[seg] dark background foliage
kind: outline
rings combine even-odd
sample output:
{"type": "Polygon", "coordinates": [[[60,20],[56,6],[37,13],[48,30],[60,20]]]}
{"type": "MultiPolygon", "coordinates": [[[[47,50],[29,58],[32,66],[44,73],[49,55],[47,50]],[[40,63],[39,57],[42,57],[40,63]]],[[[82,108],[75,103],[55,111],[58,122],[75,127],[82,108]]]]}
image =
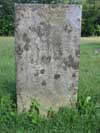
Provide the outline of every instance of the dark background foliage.
{"type": "Polygon", "coordinates": [[[62,3],[77,4],[81,4],[82,2],[83,7],[83,11],[82,28],[82,36],[100,36],[100,0],[82,0],[84,1],[78,0],[0,0],[0,5],[2,5],[2,7],[0,9],[0,35],[6,35],[4,36],[14,35],[14,27],[15,29],[14,22],[14,6],[15,2],[18,3],[62,3]]]}

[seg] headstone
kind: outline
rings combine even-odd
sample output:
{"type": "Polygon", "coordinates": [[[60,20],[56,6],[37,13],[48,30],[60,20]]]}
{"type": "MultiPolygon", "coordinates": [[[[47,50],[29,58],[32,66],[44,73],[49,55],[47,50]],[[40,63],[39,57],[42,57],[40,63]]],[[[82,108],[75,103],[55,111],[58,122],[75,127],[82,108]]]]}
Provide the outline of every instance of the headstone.
{"type": "Polygon", "coordinates": [[[25,108],[29,110],[31,103],[32,99],[36,99],[40,104],[40,111],[45,114],[50,107],[56,110],[62,106],[74,106],[77,100],[78,81],[79,67],[80,51],[79,47],[80,43],[81,25],[81,6],[77,5],[65,5],[61,4],[57,5],[39,4],[17,4],[16,7],[16,52],[17,78],[16,76],[17,84],[17,97],[18,111],[21,112],[25,108]]]}

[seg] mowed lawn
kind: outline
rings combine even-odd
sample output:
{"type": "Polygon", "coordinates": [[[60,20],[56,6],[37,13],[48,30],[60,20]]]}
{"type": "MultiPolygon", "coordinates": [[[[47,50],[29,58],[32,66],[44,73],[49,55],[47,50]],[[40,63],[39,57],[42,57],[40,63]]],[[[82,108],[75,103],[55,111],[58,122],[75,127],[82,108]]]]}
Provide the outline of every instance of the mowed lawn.
{"type": "Polygon", "coordinates": [[[16,85],[15,76],[15,47],[14,38],[12,37],[0,37],[0,95],[8,95],[10,94],[15,100],[14,96],[15,98],[15,85],[16,87],[15,83],[16,85]]]}
{"type": "Polygon", "coordinates": [[[81,39],[80,54],[81,52],[80,57],[80,71],[79,88],[79,97],[82,96],[84,97],[89,96],[96,96],[100,98],[100,37],[94,37],[96,38],[89,37],[91,38],[83,38],[81,39]]]}
{"type": "Polygon", "coordinates": [[[46,119],[43,118],[38,124],[34,125],[31,121],[31,119],[27,119],[27,115],[24,114],[20,116],[16,114],[16,111],[13,112],[12,105],[8,97],[8,102],[6,98],[6,97],[10,96],[10,100],[12,100],[14,104],[15,102],[16,104],[16,86],[15,69],[16,71],[15,62],[15,42],[13,37],[0,37],[0,133],[53,133],[100,133],[100,37],[90,38],[81,38],[80,53],[80,70],[79,81],[78,102],[78,107],[75,109],[61,109],[57,114],[52,117],[52,114],[50,118],[46,119]]]}

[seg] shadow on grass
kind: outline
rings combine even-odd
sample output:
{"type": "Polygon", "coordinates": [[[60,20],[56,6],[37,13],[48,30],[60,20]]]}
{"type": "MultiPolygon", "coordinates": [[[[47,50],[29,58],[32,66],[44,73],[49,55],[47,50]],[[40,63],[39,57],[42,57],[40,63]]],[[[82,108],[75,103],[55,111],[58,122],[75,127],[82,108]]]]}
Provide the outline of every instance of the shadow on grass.
{"type": "Polygon", "coordinates": [[[3,85],[0,85],[0,93],[1,97],[3,95],[10,95],[12,100],[16,103],[16,82],[14,81],[5,81],[1,84],[3,85]]]}

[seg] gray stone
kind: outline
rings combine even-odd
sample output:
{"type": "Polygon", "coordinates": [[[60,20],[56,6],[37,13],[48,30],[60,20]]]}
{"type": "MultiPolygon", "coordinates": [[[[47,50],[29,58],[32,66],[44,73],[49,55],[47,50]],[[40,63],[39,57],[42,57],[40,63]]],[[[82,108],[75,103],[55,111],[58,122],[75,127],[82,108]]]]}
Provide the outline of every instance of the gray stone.
{"type": "Polygon", "coordinates": [[[29,109],[32,99],[36,99],[41,105],[40,110],[41,113],[46,113],[51,106],[55,111],[61,106],[74,106],[77,100],[78,81],[80,52],[79,46],[80,44],[81,22],[81,6],[77,5],[54,5],[32,4],[17,4],[16,7],[16,50],[17,78],[16,76],[17,84],[17,97],[18,111],[21,112],[24,108],[29,109]]]}

